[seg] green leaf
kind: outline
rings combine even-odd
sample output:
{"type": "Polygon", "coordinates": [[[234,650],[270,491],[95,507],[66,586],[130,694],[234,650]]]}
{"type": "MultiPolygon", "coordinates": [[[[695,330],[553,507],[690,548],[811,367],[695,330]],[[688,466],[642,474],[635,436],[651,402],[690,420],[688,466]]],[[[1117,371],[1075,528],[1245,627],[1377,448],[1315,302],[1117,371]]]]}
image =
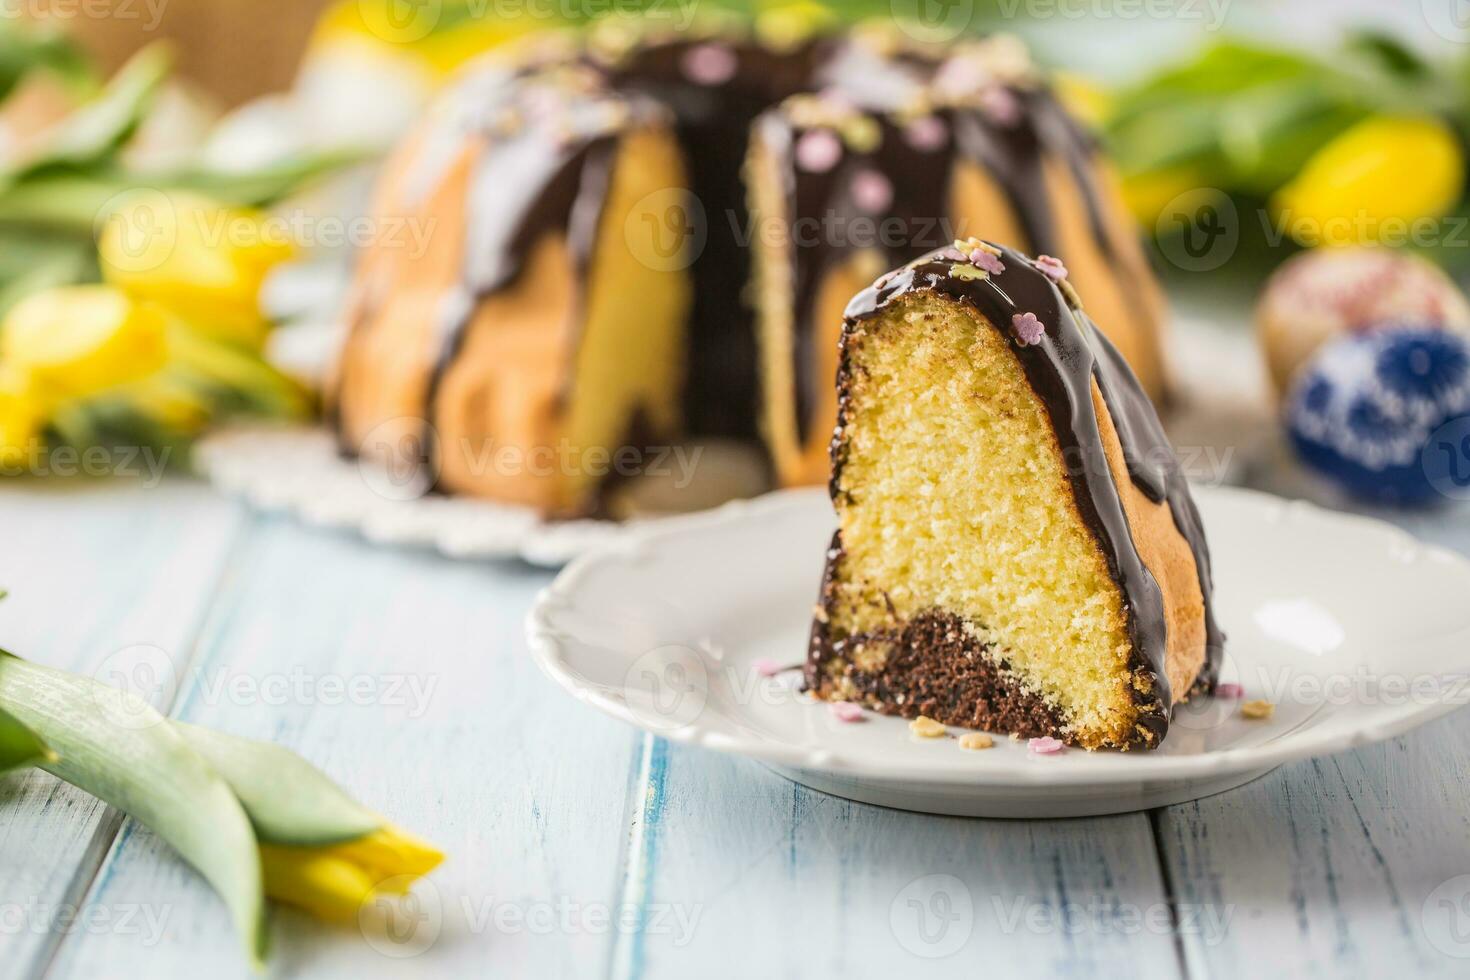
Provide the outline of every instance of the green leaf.
{"type": "Polygon", "coordinates": [[[36,71],[48,71],[77,94],[89,94],[96,89],[97,79],[87,59],[62,31],[47,25],[20,25],[10,18],[0,22],[0,99],[8,97],[24,78],[36,71]]]}
{"type": "Polygon", "coordinates": [[[20,767],[35,762],[55,762],[58,758],[35,733],[7,711],[0,709],[0,772],[20,767]]]}
{"type": "Polygon", "coordinates": [[[85,243],[64,239],[48,241],[43,238],[29,238],[23,242],[11,242],[9,236],[0,231],[0,250],[5,253],[0,268],[10,266],[0,273],[0,319],[25,296],[47,289],[96,279],[99,275],[93,250],[85,243]]]}
{"type": "Polygon", "coordinates": [[[23,179],[9,182],[0,176],[0,224],[67,236],[93,244],[99,215],[114,197],[141,184],[138,178],[109,171],[99,167],[88,173],[57,170],[38,172],[23,179]]]}
{"type": "Polygon", "coordinates": [[[263,963],[269,934],[265,928],[263,884],[257,844],[249,819],[224,778],[193,750],[163,716],[137,696],[86,677],[65,673],[0,653],[0,706],[33,730],[61,756],[40,767],[123,811],[152,829],[206,878],[227,904],[253,963],[263,963]]]}
{"type": "Polygon", "coordinates": [[[1375,31],[1363,30],[1350,37],[1346,46],[1347,53],[1368,59],[1382,69],[1405,78],[1415,80],[1426,78],[1433,74],[1433,68],[1415,51],[1393,36],[1375,31]]]}
{"type": "Polygon", "coordinates": [[[257,353],[205,338],[187,325],[170,324],[168,340],[176,371],[181,379],[195,381],[220,402],[220,411],[287,419],[303,418],[311,413],[313,406],[310,394],[297,382],[288,377],[257,353]]]}
{"type": "Polygon", "coordinates": [[[296,846],[324,846],[358,839],[380,828],[385,820],[354,800],[322,772],[291,751],[273,744],[230,735],[175,721],[174,727],[199,754],[225,778],[248,814],[260,842],[296,846]]]}
{"type": "Polygon", "coordinates": [[[335,173],[347,167],[375,159],[378,154],[373,150],[339,149],[302,154],[252,170],[231,172],[200,168],[193,168],[147,177],[150,186],[191,190],[207,195],[227,204],[261,207],[268,206],[293,193],[312,181],[335,173]]]}
{"type": "Polygon", "coordinates": [[[54,169],[85,169],[109,159],[127,142],[150,110],[156,95],[171,70],[173,57],[166,44],[153,44],[136,53],[108,83],[98,98],[76,110],[60,126],[39,156],[30,159],[9,175],[11,183],[54,169]]]}

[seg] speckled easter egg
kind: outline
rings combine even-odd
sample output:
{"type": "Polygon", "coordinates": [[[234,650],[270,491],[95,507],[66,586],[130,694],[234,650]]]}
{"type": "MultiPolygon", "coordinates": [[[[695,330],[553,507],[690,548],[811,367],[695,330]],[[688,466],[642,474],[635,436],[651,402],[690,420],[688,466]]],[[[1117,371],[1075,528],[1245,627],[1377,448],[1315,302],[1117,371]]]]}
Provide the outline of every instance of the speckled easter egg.
{"type": "MultiPolygon", "coordinates": [[[[1470,429],[1470,341],[1460,335],[1421,325],[1400,325],[1349,334],[1328,342],[1304,365],[1287,393],[1284,418],[1291,441],[1303,462],[1355,497],[1382,503],[1413,504],[1438,501],[1457,494],[1442,486],[1447,476],[1436,457],[1429,459],[1432,438],[1461,425],[1470,429]]],[[[1469,456],[1462,463],[1470,482],[1469,456]]]]}
{"type": "Polygon", "coordinates": [[[1278,392],[1285,392],[1297,370],[1326,342],[1345,333],[1361,332],[1384,322],[1409,322],[1470,333],[1470,302],[1442,270],[1418,256],[1385,248],[1344,248],[1305,252],[1287,261],[1270,278],[1258,304],[1256,316],[1257,329],[1270,376],[1278,392]]]}

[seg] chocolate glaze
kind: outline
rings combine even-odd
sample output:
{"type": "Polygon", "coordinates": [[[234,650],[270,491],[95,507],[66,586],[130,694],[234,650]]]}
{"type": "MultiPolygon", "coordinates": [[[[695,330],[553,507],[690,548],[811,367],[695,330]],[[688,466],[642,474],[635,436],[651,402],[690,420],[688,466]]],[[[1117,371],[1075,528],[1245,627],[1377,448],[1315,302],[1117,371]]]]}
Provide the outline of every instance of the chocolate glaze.
{"type": "MultiPolygon", "coordinates": [[[[1035,254],[1052,254],[1066,260],[1055,221],[1056,207],[1046,185],[1043,163],[1056,160],[1069,169],[1080,192],[1095,243],[1106,258],[1117,259],[1108,231],[1098,182],[1095,141],[1072,121],[1047,89],[1036,87],[1003,86],[1019,108],[1015,119],[998,119],[970,105],[936,107],[928,117],[943,127],[945,138],[936,146],[917,145],[906,135],[913,121],[900,121],[886,105],[864,107],[881,129],[881,143],[871,151],[859,152],[846,145],[842,161],[824,173],[800,168],[793,151],[804,130],[777,109],[758,122],[763,147],[776,156],[786,177],[786,212],[795,228],[821,222],[822,233],[812,240],[804,238],[789,249],[794,295],[793,377],[795,381],[796,427],[800,441],[831,420],[813,418],[822,388],[832,380],[817,376],[814,346],[822,325],[814,322],[815,303],[827,275],[864,249],[876,250],[885,268],[904,264],[959,237],[986,233],[985,227],[958,227],[951,211],[951,177],[958,160],[974,160],[995,180],[1027,239],[1016,244],[1035,254]],[[894,201],[885,213],[866,212],[853,194],[853,179],[874,172],[892,181],[894,201]],[[853,233],[862,219],[881,222],[892,234],[860,235],[853,233]]],[[[862,107],[878,94],[853,89],[861,81],[840,73],[834,76],[834,89],[862,107]]],[[[915,87],[934,64],[910,60],[907,71],[890,76],[883,88],[902,89],[904,77],[915,87]]]]}
{"type": "MultiPolygon", "coordinates": [[[[469,76],[453,94],[426,138],[423,157],[406,182],[422,190],[433,185],[466,142],[481,142],[467,193],[463,263],[460,282],[443,297],[433,338],[433,353],[423,412],[425,454],[431,458],[438,451],[434,441],[437,397],[442,381],[459,356],[478,305],[486,297],[516,283],[534,246],[549,232],[564,232],[575,267],[571,280],[580,304],[616,155],[618,137],[630,119],[647,118],[658,109],[642,99],[628,99],[603,89],[595,71],[580,65],[548,66],[532,61],[515,69],[496,68],[469,76]]],[[[349,454],[340,417],[333,415],[341,450],[349,454]]],[[[376,312],[367,306],[351,329],[356,330],[376,312]]]]}
{"type": "Polygon", "coordinates": [[[692,435],[755,440],[757,436],[758,402],[757,351],[753,313],[743,293],[750,276],[749,220],[742,171],[752,122],[760,113],[787,96],[809,89],[814,68],[826,57],[831,40],[815,39],[790,51],[775,51],[748,40],[688,40],[642,46],[610,71],[615,85],[661,102],[672,112],[688,175],[690,190],[703,211],[690,217],[703,222],[704,246],[691,270],[694,282],[685,399],[686,424],[692,435]],[[733,58],[733,72],[723,81],[705,84],[690,78],[685,66],[690,53],[707,46],[720,47],[733,58]]]}
{"type": "MultiPolygon", "coordinates": [[[[1004,271],[984,278],[960,277],[952,271],[965,260],[953,249],[942,249],[882,278],[852,300],[846,311],[838,427],[833,442],[831,491],[835,502],[842,497],[841,476],[846,453],[844,430],[852,407],[846,341],[852,329],[907,295],[928,291],[965,303],[1012,339],[1012,349],[1048,414],[1063,456],[1078,511],[1101,547],[1110,575],[1123,594],[1131,645],[1156,684],[1140,719],[1155,742],[1165,734],[1171,695],[1166,669],[1167,625],[1161,588],[1140,557],[1107,461],[1092,400],[1092,383],[1096,380],[1118,433],[1131,480],[1149,500],[1168,502],[1177,529],[1193,552],[1204,602],[1208,650],[1198,683],[1207,690],[1214,684],[1224,640],[1213,614],[1210,558],[1198,515],[1185,479],[1154,409],[1129,368],[1105,336],[1029,258],[1011,249],[1000,247],[1004,271]],[[1032,312],[1046,329],[1039,344],[1023,345],[1010,332],[1014,314],[1032,312]]],[[[818,621],[808,682],[823,660],[833,656],[833,639],[818,621]]],[[[841,560],[840,540],[828,568],[841,560]]]]}
{"type": "Polygon", "coordinates": [[[952,225],[946,220],[949,178],[954,154],[947,148],[920,150],[904,139],[901,126],[886,116],[875,117],[882,140],[871,152],[857,152],[846,146],[843,158],[829,170],[818,173],[800,168],[794,159],[796,142],[806,130],[791,125],[787,117],[775,111],[759,120],[761,145],[776,156],[785,179],[787,227],[792,240],[787,251],[794,291],[793,352],[798,437],[804,442],[818,420],[813,418],[820,396],[819,386],[831,382],[816,375],[819,326],[815,321],[815,307],[826,276],[861,252],[877,251],[885,268],[907,262],[954,239],[952,225]],[[892,202],[884,212],[868,210],[854,191],[855,179],[885,180],[892,189],[892,202]]]}

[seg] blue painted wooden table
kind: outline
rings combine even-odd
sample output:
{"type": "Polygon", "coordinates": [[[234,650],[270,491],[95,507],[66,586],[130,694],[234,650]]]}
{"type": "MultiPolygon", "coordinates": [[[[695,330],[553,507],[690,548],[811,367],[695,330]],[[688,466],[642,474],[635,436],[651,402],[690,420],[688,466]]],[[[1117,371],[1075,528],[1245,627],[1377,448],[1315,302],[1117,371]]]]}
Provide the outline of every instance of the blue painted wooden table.
{"type": "MultiPolygon", "coordinates": [[[[444,847],[451,858],[427,883],[407,943],[373,939],[275,908],[272,973],[283,977],[382,976],[626,977],[992,976],[1470,976],[1470,725],[1464,711],[1383,746],[1291,765],[1231,793],[1149,813],[1069,821],[1003,822],[921,816],[861,805],[807,791],[745,760],[673,746],[602,717],[555,689],[528,659],[521,617],[549,575],[517,565],[471,564],[376,548],[358,539],[252,513],[195,482],[174,478],[153,489],[122,484],[0,486],[0,580],[13,594],[0,610],[0,645],[51,665],[103,675],[150,646],[177,672],[177,690],[158,689],[159,705],[183,719],[286,744],[321,766],[369,804],[444,847]]],[[[0,777],[0,977],[243,977],[249,974],[221,903],[152,833],[42,773],[0,777]]],[[[1411,531],[1470,553],[1470,523],[1463,512],[1405,522],[1411,531]]]]}

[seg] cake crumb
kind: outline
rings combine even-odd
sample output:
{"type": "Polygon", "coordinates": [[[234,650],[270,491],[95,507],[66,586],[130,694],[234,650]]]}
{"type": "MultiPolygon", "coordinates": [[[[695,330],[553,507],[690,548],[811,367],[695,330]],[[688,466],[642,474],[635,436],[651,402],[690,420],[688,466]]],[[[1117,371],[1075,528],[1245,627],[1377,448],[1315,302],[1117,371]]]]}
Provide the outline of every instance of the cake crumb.
{"type": "Polygon", "coordinates": [[[988,735],[977,733],[968,733],[959,739],[960,748],[968,750],[983,750],[992,748],[994,744],[993,739],[988,735]]]}
{"type": "Polygon", "coordinates": [[[1273,716],[1275,709],[1275,705],[1267,700],[1260,699],[1245,702],[1241,706],[1241,713],[1243,717],[1252,720],[1266,720],[1273,716]]]}
{"type": "Polygon", "coordinates": [[[909,722],[910,731],[917,737],[929,739],[943,737],[948,734],[947,729],[941,724],[928,716],[920,715],[919,717],[909,722]]]}

